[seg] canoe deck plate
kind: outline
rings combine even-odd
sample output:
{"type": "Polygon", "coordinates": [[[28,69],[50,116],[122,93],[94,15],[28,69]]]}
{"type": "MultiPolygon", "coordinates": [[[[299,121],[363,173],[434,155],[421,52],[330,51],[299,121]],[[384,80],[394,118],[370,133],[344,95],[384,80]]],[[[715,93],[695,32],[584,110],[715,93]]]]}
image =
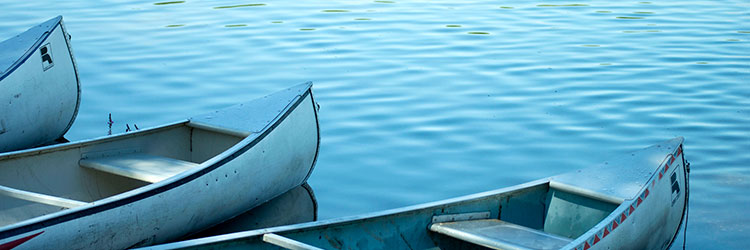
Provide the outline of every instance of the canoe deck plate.
{"type": "Polygon", "coordinates": [[[445,235],[468,242],[495,249],[559,249],[573,240],[571,239],[554,235],[538,230],[495,219],[484,219],[482,220],[471,220],[452,222],[435,223],[430,226],[431,231],[445,235]]]}

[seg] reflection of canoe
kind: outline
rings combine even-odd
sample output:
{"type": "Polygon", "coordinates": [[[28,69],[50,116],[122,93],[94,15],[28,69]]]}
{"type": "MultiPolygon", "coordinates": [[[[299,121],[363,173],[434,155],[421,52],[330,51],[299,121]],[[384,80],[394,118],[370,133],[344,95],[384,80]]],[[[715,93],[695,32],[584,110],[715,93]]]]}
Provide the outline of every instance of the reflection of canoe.
{"type": "Polygon", "coordinates": [[[315,249],[311,246],[330,249],[462,249],[480,246],[497,249],[664,249],[671,245],[681,225],[687,202],[687,168],[682,152],[682,138],[678,138],[626,155],[598,166],[502,189],[439,202],[431,203],[355,217],[329,220],[243,232],[154,246],[148,249],[219,248],[275,249],[281,246],[296,249],[315,249]]]}
{"type": "Polygon", "coordinates": [[[315,221],[317,218],[317,203],[312,188],[306,183],[285,193],[244,213],[213,227],[196,234],[188,237],[192,239],[249,230],[315,221]]]}
{"type": "Polygon", "coordinates": [[[316,104],[313,100],[310,83],[305,83],[253,101],[167,125],[114,136],[0,154],[0,244],[0,248],[22,242],[20,246],[32,249],[79,248],[107,249],[139,246],[169,241],[212,226],[273,198],[305,182],[315,163],[319,141],[316,104]]]}
{"type": "Polygon", "coordinates": [[[80,100],[80,89],[76,67],[72,54],[68,36],[62,22],[62,17],[58,16],[0,43],[0,152],[15,150],[47,144],[63,136],[71,126],[77,114],[80,100]]]}

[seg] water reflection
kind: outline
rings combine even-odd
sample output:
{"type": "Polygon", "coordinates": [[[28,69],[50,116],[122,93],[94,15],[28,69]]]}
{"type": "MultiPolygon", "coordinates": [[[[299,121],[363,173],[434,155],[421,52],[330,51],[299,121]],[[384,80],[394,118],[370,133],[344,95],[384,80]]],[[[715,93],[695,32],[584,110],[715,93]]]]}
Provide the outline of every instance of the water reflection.
{"type": "Polygon", "coordinates": [[[317,202],[312,188],[306,183],[305,183],[259,206],[220,224],[187,237],[179,240],[192,239],[263,228],[308,222],[317,220],[317,202]]]}

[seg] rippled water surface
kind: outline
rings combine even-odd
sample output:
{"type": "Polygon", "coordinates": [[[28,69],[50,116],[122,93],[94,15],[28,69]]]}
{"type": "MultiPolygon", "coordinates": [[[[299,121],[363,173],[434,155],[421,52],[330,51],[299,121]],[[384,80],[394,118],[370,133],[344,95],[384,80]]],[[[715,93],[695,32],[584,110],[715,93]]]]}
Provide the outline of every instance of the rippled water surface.
{"type": "Polygon", "coordinates": [[[0,1],[0,41],[56,15],[64,15],[78,64],[84,92],[79,115],[67,137],[73,141],[107,134],[107,113],[112,113],[116,132],[124,132],[126,122],[148,128],[261,96],[303,81],[313,81],[316,97],[321,106],[322,146],[316,170],[309,181],[319,201],[319,218],[323,219],[405,206],[508,186],[601,163],[610,157],[678,136],[685,136],[685,156],[692,163],[690,209],[687,246],[692,249],[744,248],[748,247],[750,196],[750,33],[750,3],[746,1],[465,1],[276,1],[270,2],[220,1],[0,1]]]}

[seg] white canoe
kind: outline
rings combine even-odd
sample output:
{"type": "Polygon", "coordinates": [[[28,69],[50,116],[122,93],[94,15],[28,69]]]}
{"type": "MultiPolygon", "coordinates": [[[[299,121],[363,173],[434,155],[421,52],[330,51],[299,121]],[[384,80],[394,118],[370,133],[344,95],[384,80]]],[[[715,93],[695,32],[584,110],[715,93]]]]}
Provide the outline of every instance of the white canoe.
{"type": "Polygon", "coordinates": [[[78,75],[70,44],[69,37],[64,27],[61,15],[0,43],[0,152],[22,149],[47,144],[63,137],[73,123],[77,114],[80,101],[80,87],[78,75]]]}
{"type": "Polygon", "coordinates": [[[311,173],[317,157],[319,142],[319,133],[316,104],[313,99],[310,83],[304,83],[253,101],[167,125],[124,134],[0,154],[0,249],[15,246],[19,249],[120,249],[170,241],[217,224],[244,212],[304,183],[311,173]]]}
{"type": "Polygon", "coordinates": [[[143,249],[277,249],[281,248],[296,249],[534,249],[666,249],[671,246],[681,226],[687,206],[689,169],[682,153],[682,138],[678,138],[611,160],[601,165],[506,188],[453,199],[365,215],[256,230],[229,234],[148,247],[143,249]]]}

